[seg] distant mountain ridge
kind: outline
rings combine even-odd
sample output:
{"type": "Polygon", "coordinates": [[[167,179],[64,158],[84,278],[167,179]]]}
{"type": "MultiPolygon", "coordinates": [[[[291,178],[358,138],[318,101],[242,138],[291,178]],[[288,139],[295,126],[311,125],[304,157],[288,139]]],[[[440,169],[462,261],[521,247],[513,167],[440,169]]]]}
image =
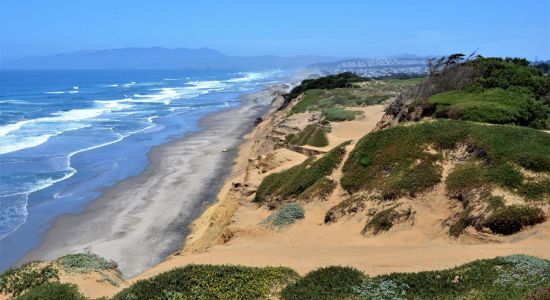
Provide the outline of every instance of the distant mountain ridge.
{"type": "Polygon", "coordinates": [[[286,68],[306,66],[313,64],[333,62],[342,59],[320,56],[302,56],[284,57],[269,55],[244,57],[228,56],[216,50],[208,48],[191,49],[187,48],[177,48],[171,49],[159,47],[149,48],[128,48],[97,50],[82,50],[74,52],[47,56],[23,58],[4,61],[0,67],[4,69],[223,69],[247,69],[286,68]]]}

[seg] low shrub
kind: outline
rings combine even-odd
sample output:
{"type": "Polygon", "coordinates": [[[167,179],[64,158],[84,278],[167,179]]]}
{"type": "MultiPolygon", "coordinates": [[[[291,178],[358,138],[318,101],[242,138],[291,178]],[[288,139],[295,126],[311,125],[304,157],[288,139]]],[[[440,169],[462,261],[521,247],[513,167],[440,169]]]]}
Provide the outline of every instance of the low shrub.
{"type": "Polygon", "coordinates": [[[310,272],[295,282],[289,285],[281,292],[281,300],[291,300],[324,299],[328,300],[333,299],[348,299],[356,295],[354,288],[360,285],[363,281],[365,277],[362,272],[350,267],[337,267],[333,266],[319,269],[310,272]]]}
{"type": "Polygon", "coordinates": [[[445,181],[448,194],[455,198],[462,199],[468,198],[471,191],[475,189],[479,189],[483,187],[489,183],[484,173],[484,170],[485,169],[474,163],[467,164],[459,165],[452,170],[449,174],[445,181]]]}
{"type": "Polygon", "coordinates": [[[438,120],[430,122],[417,123],[407,126],[397,126],[367,134],[356,145],[343,167],[343,175],[340,183],[345,190],[351,193],[363,190],[380,193],[386,200],[402,196],[413,196],[433,188],[441,179],[442,171],[441,164],[443,159],[442,152],[456,149],[462,145],[467,145],[471,153],[465,158],[464,167],[457,168],[450,175],[446,183],[448,190],[452,193],[479,187],[481,183],[500,186],[515,194],[519,193],[527,197],[547,197],[550,193],[550,188],[544,188],[544,176],[528,181],[519,169],[521,167],[536,173],[545,174],[550,173],[550,138],[547,133],[524,127],[499,125],[487,126],[470,122],[447,120],[438,120]],[[425,149],[435,149],[436,153],[425,149]]]}
{"type": "Polygon", "coordinates": [[[287,226],[292,224],[301,219],[305,218],[305,212],[303,208],[300,204],[296,203],[287,203],[282,206],[265,220],[265,223],[273,226],[279,228],[287,226]]]}
{"type": "Polygon", "coordinates": [[[297,145],[301,146],[304,145],[308,145],[318,147],[323,147],[329,144],[325,131],[321,126],[315,125],[309,125],[303,129],[303,130],[296,134],[291,133],[285,137],[285,142],[292,145],[297,145]]]}
{"type": "Polygon", "coordinates": [[[13,269],[9,269],[0,276],[0,293],[8,295],[17,296],[29,289],[51,281],[58,280],[59,278],[58,270],[49,264],[47,265],[40,262],[33,262],[22,265],[21,267],[13,269]]]}
{"type": "Polygon", "coordinates": [[[297,97],[301,94],[309,90],[316,89],[330,89],[351,87],[355,83],[369,80],[368,78],[362,77],[353,73],[349,72],[345,72],[339,74],[326,76],[315,79],[307,79],[302,81],[301,84],[292,89],[289,94],[285,94],[285,102],[289,102],[297,97]]]}
{"type": "Polygon", "coordinates": [[[357,115],[359,115],[363,113],[359,111],[353,111],[347,110],[343,108],[337,107],[333,107],[335,108],[327,108],[322,110],[322,114],[325,120],[332,121],[330,122],[335,122],[350,121],[355,119],[357,115]]]}
{"type": "Polygon", "coordinates": [[[365,196],[360,195],[356,196],[353,196],[342,201],[336,205],[331,208],[325,215],[324,223],[332,223],[337,221],[341,218],[345,216],[352,215],[364,210],[366,205],[365,204],[369,199],[365,196]]]}
{"type": "Polygon", "coordinates": [[[434,95],[428,99],[428,103],[435,105],[436,117],[456,119],[497,124],[512,124],[539,128],[538,124],[545,121],[550,114],[550,110],[540,102],[534,100],[534,96],[532,92],[526,89],[519,89],[519,88],[504,90],[499,88],[480,91],[453,91],[434,95]]]}
{"type": "Polygon", "coordinates": [[[316,199],[321,200],[325,200],[329,197],[336,187],[337,183],[333,180],[329,178],[325,177],[316,182],[302,193],[300,194],[300,198],[306,202],[316,200],[316,199]]]}
{"type": "Polygon", "coordinates": [[[490,228],[493,233],[508,235],[518,232],[525,226],[532,226],[543,222],[545,218],[544,213],[541,208],[521,205],[510,205],[510,206],[497,210],[486,219],[484,223],[486,227],[490,228]]]}
{"type": "Polygon", "coordinates": [[[317,159],[313,158],[308,159],[302,163],[287,170],[269,175],[262,181],[257,190],[255,195],[254,202],[262,204],[267,203],[277,207],[279,204],[289,200],[299,198],[308,188],[312,187],[315,183],[329,175],[336,169],[342,160],[345,153],[345,146],[349,143],[345,143],[336,147],[317,159]]]}
{"type": "Polygon", "coordinates": [[[468,210],[461,213],[456,221],[449,228],[449,235],[453,237],[457,237],[461,235],[468,226],[470,226],[470,213],[468,210]]]}
{"type": "Polygon", "coordinates": [[[85,253],[79,253],[75,254],[71,254],[60,257],[57,261],[62,267],[65,271],[70,273],[75,272],[86,273],[90,272],[108,270],[117,269],[117,266],[116,262],[107,260],[106,259],[95,254],[85,253]]]}
{"type": "Polygon", "coordinates": [[[268,267],[260,268],[239,266],[221,265],[188,265],[184,267],[177,268],[148,279],[139,281],[114,296],[114,300],[129,299],[157,299],[163,295],[167,299],[169,294],[176,299],[269,299],[278,293],[281,288],[299,278],[297,273],[289,268],[279,267],[268,267]]]}
{"type": "Polygon", "coordinates": [[[16,300],[85,300],[86,298],[78,291],[78,287],[73,284],[62,283],[56,282],[48,282],[30,289],[22,295],[16,298],[16,300]]]}
{"type": "Polygon", "coordinates": [[[404,213],[400,213],[395,209],[400,205],[394,205],[394,206],[378,212],[373,216],[371,220],[367,223],[361,233],[365,235],[371,232],[375,235],[383,231],[387,231],[393,227],[394,223],[399,219],[403,217],[407,217],[411,214],[410,210],[404,213]]]}

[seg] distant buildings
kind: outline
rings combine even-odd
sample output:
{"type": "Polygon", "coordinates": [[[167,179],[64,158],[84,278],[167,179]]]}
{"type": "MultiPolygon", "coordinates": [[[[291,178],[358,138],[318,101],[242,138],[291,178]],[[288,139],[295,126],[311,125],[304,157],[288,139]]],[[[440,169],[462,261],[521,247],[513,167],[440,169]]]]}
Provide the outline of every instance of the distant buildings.
{"type": "Polygon", "coordinates": [[[324,63],[312,65],[312,67],[319,69],[322,73],[333,74],[350,71],[362,76],[371,77],[381,77],[400,74],[409,75],[421,75],[427,73],[427,65],[426,67],[427,58],[389,58],[387,59],[355,59],[347,60],[331,63],[324,63]]]}

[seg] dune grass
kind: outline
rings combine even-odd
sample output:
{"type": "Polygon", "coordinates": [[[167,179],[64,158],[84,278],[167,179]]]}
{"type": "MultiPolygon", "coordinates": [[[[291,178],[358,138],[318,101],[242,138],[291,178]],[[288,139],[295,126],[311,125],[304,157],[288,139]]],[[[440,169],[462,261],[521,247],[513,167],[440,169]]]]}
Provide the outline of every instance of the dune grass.
{"type": "Polygon", "coordinates": [[[315,299],[376,299],[387,300],[412,299],[522,299],[536,295],[547,295],[547,288],[550,283],[550,261],[526,255],[512,255],[491,259],[477,260],[457,267],[445,270],[410,273],[395,273],[372,277],[364,275],[356,269],[343,267],[331,267],[318,269],[309,273],[284,289],[281,296],[282,300],[315,299]]]}
{"type": "Polygon", "coordinates": [[[156,299],[239,299],[245,300],[254,299],[270,299],[284,286],[298,278],[298,274],[294,270],[283,267],[266,267],[262,268],[224,265],[188,265],[158,275],[149,279],[141,280],[114,296],[113,300],[156,299]]]}
{"type": "Polygon", "coordinates": [[[447,120],[432,121],[406,126],[399,126],[371,133],[362,138],[351,153],[343,168],[344,174],[341,180],[342,187],[350,192],[365,190],[379,192],[385,200],[403,196],[413,196],[428,191],[441,181],[442,169],[441,164],[443,157],[441,152],[455,149],[462,145],[467,145],[467,161],[472,163],[468,169],[455,168],[448,177],[447,187],[455,193],[459,193],[466,189],[485,183],[502,187],[514,193],[535,198],[546,198],[549,194],[546,190],[534,188],[534,195],[529,190],[535,183],[544,182],[545,178],[550,172],[550,135],[536,130],[522,127],[501,125],[489,126],[467,122],[447,120]],[[527,178],[520,170],[521,168],[542,174],[540,179],[527,178]],[[430,148],[438,152],[430,152],[430,148]]]}
{"type": "Polygon", "coordinates": [[[324,128],[318,125],[310,124],[301,131],[296,134],[292,133],[286,136],[285,142],[292,145],[300,145],[298,146],[308,145],[318,147],[323,147],[329,144],[324,128]]]}
{"type": "Polygon", "coordinates": [[[345,143],[336,147],[319,158],[310,158],[298,165],[284,171],[267,176],[261,183],[258,188],[255,195],[254,202],[261,204],[269,204],[276,207],[280,204],[291,200],[300,198],[300,196],[319,181],[324,179],[324,177],[330,175],[333,171],[341,162],[345,153],[345,146],[349,143],[345,143]]]}

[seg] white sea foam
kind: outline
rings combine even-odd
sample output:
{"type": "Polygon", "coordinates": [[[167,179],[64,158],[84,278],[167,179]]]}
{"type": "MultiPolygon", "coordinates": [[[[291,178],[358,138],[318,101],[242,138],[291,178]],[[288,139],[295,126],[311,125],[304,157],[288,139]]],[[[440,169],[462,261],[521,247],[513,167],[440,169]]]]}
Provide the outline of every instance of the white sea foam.
{"type": "Polygon", "coordinates": [[[4,154],[38,146],[46,142],[52,137],[67,131],[75,130],[87,127],[92,125],[81,122],[83,121],[95,118],[105,113],[109,112],[122,110],[131,107],[131,105],[118,102],[100,101],[101,105],[97,108],[79,109],[53,113],[50,116],[46,117],[20,121],[16,123],[8,124],[0,127],[0,134],[3,138],[0,142],[0,154],[4,154]]]}
{"type": "Polygon", "coordinates": [[[35,104],[33,103],[28,101],[13,99],[9,99],[7,100],[0,100],[0,104],[9,104],[22,105],[35,104]]]}
{"type": "Polygon", "coordinates": [[[108,85],[108,87],[117,87],[120,85],[116,84],[112,84],[108,85]]]}

